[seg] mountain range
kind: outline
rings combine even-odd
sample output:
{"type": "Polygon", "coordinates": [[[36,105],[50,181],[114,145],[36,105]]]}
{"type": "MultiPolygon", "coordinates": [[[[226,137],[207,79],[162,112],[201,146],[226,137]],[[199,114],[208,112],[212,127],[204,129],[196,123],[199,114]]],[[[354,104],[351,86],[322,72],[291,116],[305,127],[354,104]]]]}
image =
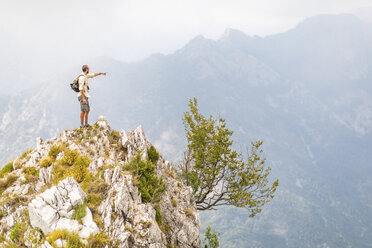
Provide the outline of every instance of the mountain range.
{"type": "MultiPolygon", "coordinates": [[[[186,142],[182,124],[183,112],[187,110],[187,101],[193,97],[198,98],[201,111],[207,115],[221,116],[227,120],[228,127],[234,130],[235,147],[244,154],[252,140],[264,140],[264,151],[272,170],[272,178],[278,178],[280,184],[275,198],[253,219],[248,217],[248,210],[228,207],[201,214],[202,226],[212,225],[221,235],[221,247],[372,247],[372,167],[371,140],[372,124],[372,24],[361,20],[352,15],[322,15],[309,18],[287,32],[264,37],[249,36],[237,30],[228,29],[219,40],[212,40],[199,36],[171,55],[155,54],[144,60],[134,63],[126,63],[103,56],[89,63],[92,71],[109,71],[108,76],[90,80],[92,120],[103,114],[108,117],[113,128],[131,129],[142,124],[151,142],[168,157],[176,163],[181,159],[186,142]]],[[[76,95],[69,88],[69,82],[79,74],[78,68],[59,75],[38,87],[8,96],[0,96],[0,162],[5,163],[17,154],[33,145],[36,137],[50,138],[63,130],[79,126],[79,107],[76,95]]]]}

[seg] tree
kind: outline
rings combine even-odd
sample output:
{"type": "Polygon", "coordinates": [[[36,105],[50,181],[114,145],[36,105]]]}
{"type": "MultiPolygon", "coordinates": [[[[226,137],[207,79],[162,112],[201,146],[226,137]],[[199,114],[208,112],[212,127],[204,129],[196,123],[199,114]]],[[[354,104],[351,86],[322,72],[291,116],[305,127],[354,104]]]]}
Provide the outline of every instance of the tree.
{"type": "Polygon", "coordinates": [[[220,235],[220,233],[216,233],[216,232],[214,229],[212,233],[212,231],[211,226],[208,226],[206,232],[205,231],[204,244],[204,248],[218,248],[219,246],[219,242],[218,238],[220,235]]]}
{"type": "Polygon", "coordinates": [[[269,174],[272,168],[264,166],[266,159],[262,157],[262,141],[251,142],[251,148],[247,155],[247,161],[243,162],[243,156],[233,149],[233,142],[231,139],[233,132],[226,127],[226,123],[223,118],[215,119],[211,116],[208,118],[199,113],[197,99],[195,98],[190,100],[188,105],[190,109],[184,115],[183,121],[185,128],[188,143],[185,152],[184,160],[181,164],[181,173],[185,183],[192,187],[198,210],[216,209],[216,207],[223,205],[232,205],[238,207],[245,207],[251,212],[250,217],[254,216],[261,211],[262,206],[273,198],[278,184],[278,179],[271,184],[269,184],[269,174]]]}

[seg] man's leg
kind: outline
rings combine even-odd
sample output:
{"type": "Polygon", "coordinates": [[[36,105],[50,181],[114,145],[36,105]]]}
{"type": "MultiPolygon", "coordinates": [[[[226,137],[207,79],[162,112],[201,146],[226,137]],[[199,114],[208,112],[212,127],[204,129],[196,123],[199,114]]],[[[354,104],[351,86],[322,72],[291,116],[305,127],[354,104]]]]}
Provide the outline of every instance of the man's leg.
{"type": "Polygon", "coordinates": [[[84,123],[83,124],[84,120],[85,112],[81,111],[80,115],[81,125],[82,127],[84,123]]]}
{"type": "Polygon", "coordinates": [[[88,124],[88,117],[89,111],[86,111],[85,114],[85,124],[88,124]]]}

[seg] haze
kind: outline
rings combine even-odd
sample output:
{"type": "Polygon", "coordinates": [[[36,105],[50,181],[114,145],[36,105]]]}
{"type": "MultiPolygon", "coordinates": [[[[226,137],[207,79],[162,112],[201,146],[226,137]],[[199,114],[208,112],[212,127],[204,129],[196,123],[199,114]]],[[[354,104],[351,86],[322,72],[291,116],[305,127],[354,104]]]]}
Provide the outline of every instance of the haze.
{"type": "Polygon", "coordinates": [[[200,1],[192,0],[182,2],[169,0],[149,1],[144,0],[128,1],[96,1],[77,0],[53,1],[42,0],[28,1],[1,0],[0,19],[0,76],[2,80],[1,85],[7,85],[1,93],[5,94],[12,93],[50,79],[56,74],[60,74],[74,66],[89,62],[96,57],[106,56],[125,61],[136,61],[144,58],[153,53],[171,53],[181,47],[196,35],[202,35],[206,37],[216,39],[228,28],[238,29],[250,35],[258,35],[263,36],[284,31],[293,27],[307,17],[323,13],[359,13],[364,17],[368,18],[371,11],[365,8],[370,2],[369,0],[332,0],[300,1],[286,0],[282,1],[268,0],[259,1],[247,0],[235,0],[231,1],[211,0],[200,1]]]}

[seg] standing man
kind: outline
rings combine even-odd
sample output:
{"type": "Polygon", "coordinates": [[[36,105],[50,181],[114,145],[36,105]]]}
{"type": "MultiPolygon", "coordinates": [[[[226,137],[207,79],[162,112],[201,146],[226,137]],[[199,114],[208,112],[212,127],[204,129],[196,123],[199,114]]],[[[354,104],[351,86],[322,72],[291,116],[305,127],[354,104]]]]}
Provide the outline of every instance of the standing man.
{"type": "Polygon", "coordinates": [[[88,121],[88,116],[90,109],[89,102],[88,100],[90,97],[89,93],[88,78],[92,78],[97,76],[100,75],[105,75],[106,77],[107,72],[95,73],[89,73],[89,66],[87,65],[83,65],[82,68],[83,73],[79,76],[78,82],[79,84],[79,88],[78,99],[80,103],[81,111],[80,117],[81,121],[81,126],[79,127],[87,127],[89,126],[88,121]],[[85,120],[85,126],[84,123],[84,118],[85,120]]]}

